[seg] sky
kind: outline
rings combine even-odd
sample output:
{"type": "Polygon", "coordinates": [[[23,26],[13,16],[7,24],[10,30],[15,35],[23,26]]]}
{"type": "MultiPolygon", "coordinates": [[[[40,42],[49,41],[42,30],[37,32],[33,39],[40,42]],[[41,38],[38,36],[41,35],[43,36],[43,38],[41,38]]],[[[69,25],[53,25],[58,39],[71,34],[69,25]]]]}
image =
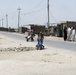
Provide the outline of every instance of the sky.
{"type": "MultiPolygon", "coordinates": [[[[6,13],[8,16],[8,27],[15,28],[19,27],[18,26],[18,15],[19,9],[18,11],[19,6],[21,8],[20,13],[20,26],[22,26],[30,24],[39,24],[43,25],[47,23],[47,0],[0,0],[0,26],[2,26],[2,18],[3,20],[3,27],[6,27],[6,13]]],[[[75,9],[76,5],[76,0],[49,0],[49,2],[50,8],[49,6],[50,12],[49,10],[50,14],[49,19],[50,17],[50,23],[58,23],[64,21],[76,21],[76,7],[75,9]]]]}

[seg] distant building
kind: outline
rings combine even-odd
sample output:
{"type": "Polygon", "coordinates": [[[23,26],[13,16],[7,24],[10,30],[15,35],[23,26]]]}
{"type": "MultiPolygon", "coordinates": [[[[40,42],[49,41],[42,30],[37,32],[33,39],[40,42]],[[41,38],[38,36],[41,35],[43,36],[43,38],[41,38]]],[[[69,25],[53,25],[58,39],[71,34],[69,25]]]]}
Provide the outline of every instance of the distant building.
{"type": "Polygon", "coordinates": [[[49,31],[50,35],[55,36],[57,36],[57,32],[56,34],[58,27],[56,26],[49,26],[49,31]]]}
{"type": "Polygon", "coordinates": [[[24,27],[19,27],[19,33],[24,33],[28,31],[28,28],[24,27]]]}
{"type": "Polygon", "coordinates": [[[45,26],[40,25],[30,24],[30,29],[31,27],[34,31],[35,29],[35,33],[43,32],[44,34],[45,30],[45,26]]]}
{"type": "Polygon", "coordinates": [[[66,22],[62,22],[58,24],[57,23],[58,29],[58,36],[61,37],[63,36],[63,30],[65,26],[68,27],[74,27],[76,30],[76,22],[74,21],[64,21],[66,22]]]}

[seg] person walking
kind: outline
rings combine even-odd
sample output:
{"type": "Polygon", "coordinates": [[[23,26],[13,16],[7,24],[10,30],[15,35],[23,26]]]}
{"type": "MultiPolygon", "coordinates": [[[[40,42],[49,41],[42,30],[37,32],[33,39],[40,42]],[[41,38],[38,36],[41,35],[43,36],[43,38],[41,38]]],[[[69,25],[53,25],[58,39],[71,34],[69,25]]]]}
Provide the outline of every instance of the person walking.
{"type": "Polygon", "coordinates": [[[32,27],[30,30],[30,34],[31,38],[30,37],[31,41],[31,42],[35,40],[33,38],[34,36],[32,27]]]}
{"type": "Polygon", "coordinates": [[[25,37],[27,41],[31,40],[31,42],[34,41],[33,36],[34,38],[34,34],[33,29],[30,29],[28,33],[28,36],[25,37]]]}
{"type": "Polygon", "coordinates": [[[64,30],[64,41],[68,40],[67,39],[67,27],[65,25],[64,30]]]}
{"type": "Polygon", "coordinates": [[[69,27],[67,29],[67,41],[71,41],[71,39],[72,29],[73,28],[69,27]]]}
{"type": "Polygon", "coordinates": [[[74,41],[75,41],[75,28],[73,26],[72,32],[72,36],[71,40],[74,41]]]}

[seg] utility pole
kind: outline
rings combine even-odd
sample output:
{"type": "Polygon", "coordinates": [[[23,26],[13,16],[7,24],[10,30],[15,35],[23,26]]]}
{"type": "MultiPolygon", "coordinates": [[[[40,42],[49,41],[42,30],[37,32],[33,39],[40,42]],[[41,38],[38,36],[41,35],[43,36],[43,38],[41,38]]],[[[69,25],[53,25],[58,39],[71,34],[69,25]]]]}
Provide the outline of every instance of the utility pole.
{"type": "Polygon", "coordinates": [[[1,19],[0,21],[0,28],[1,26],[1,19]]]}
{"type": "Polygon", "coordinates": [[[19,32],[20,20],[20,10],[21,10],[19,6],[18,13],[18,32],[19,32]]]}
{"type": "Polygon", "coordinates": [[[2,28],[3,26],[3,20],[5,19],[2,19],[2,28]]]}
{"type": "Polygon", "coordinates": [[[49,33],[49,0],[47,0],[47,6],[48,18],[47,26],[48,28],[48,35],[49,33]]]}
{"type": "Polygon", "coordinates": [[[8,15],[6,13],[6,27],[8,30],[8,15]]]}

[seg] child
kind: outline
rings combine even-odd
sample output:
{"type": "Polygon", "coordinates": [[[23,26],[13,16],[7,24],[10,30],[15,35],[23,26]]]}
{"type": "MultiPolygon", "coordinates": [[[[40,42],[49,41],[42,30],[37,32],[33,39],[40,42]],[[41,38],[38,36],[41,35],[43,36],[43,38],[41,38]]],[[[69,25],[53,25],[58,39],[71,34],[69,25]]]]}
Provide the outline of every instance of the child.
{"type": "Polygon", "coordinates": [[[43,43],[41,33],[39,33],[38,35],[38,39],[37,37],[38,44],[36,45],[37,49],[41,49],[40,50],[44,48],[43,44],[42,46],[43,43]]]}

